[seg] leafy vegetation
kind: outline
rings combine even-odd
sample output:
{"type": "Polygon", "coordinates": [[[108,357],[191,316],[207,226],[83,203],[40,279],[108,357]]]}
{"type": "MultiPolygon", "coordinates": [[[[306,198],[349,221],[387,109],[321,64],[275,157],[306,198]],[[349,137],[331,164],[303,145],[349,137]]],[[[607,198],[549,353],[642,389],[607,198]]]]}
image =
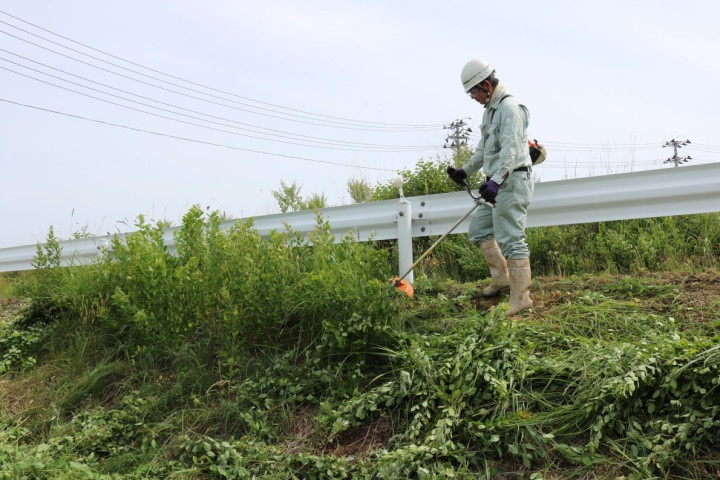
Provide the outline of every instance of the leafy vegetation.
{"type": "MultiPolygon", "coordinates": [[[[720,259],[720,213],[691,215],[534,228],[527,229],[527,239],[531,254],[533,271],[537,275],[545,276],[554,275],[564,276],[608,272],[622,274],[679,269],[693,269],[695,265],[716,265],[720,259]]],[[[438,276],[464,282],[487,277],[489,272],[479,249],[468,242],[467,235],[449,235],[434,251],[433,255],[418,266],[415,275],[438,276]]],[[[403,179],[403,191],[406,197],[451,192],[463,189],[448,178],[446,168],[450,161],[442,158],[431,160],[420,160],[413,169],[398,172],[403,179]]],[[[398,193],[392,181],[377,184],[371,191],[370,198],[374,201],[398,198],[398,193]]],[[[414,238],[414,259],[418,257],[438,239],[438,236],[414,238]]],[[[462,165],[472,152],[463,148],[455,165],[462,165]]],[[[477,174],[467,182],[475,187],[481,182],[481,177],[477,174]]],[[[382,247],[392,248],[394,241],[379,242],[382,247]]]]}
{"type": "Polygon", "coordinates": [[[304,199],[301,194],[302,186],[298,186],[296,182],[292,182],[292,184],[286,184],[282,179],[280,189],[271,192],[277,202],[281,212],[305,210],[315,210],[326,207],[328,202],[327,197],[322,193],[314,193],[304,199]]]}
{"type": "MultiPolygon", "coordinates": [[[[717,440],[720,429],[720,290],[718,214],[531,229],[528,234],[536,277],[531,287],[536,307],[519,318],[506,318],[506,300],[480,297],[485,263],[463,234],[444,241],[417,273],[413,299],[390,287],[397,255],[391,242],[361,243],[332,237],[321,217],[309,244],[292,231],[277,232],[264,241],[247,221],[222,230],[220,215],[193,207],[175,232],[175,252],[163,243],[164,225],[138,217],[135,234],[114,241],[102,260],[88,266],[59,267],[59,245],[51,229],[47,243],[37,251],[35,274],[12,277],[20,303],[13,299],[0,301],[0,479],[306,479],[709,478],[720,470],[717,440]]],[[[416,172],[405,172],[407,195],[457,188],[447,182],[443,162],[419,162],[416,172]]],[[[386,184],[376,186],[373,199],[392,193],[386,184]]],[[[356,184],[359,199],[368,193],[356,184]]]]}
{"type": "Polygon", "coordinates": [[[436,276],[419,278],[413,300],[389,287],[387,253],[371,244],[335,243],[320,221],[311,247],[288,231],[261,242],[249,224],[238,223],[228,232],[219,231],[219,217],[191,208],[176,234],[177,250],[173,256],[162,245],[160,228],[138,219],[138,233],[112,246],[112,257],[89,267],[43,268],[24,286],[31,303],[20,316],[4,321],[0,346],[3,362],[0,420],[0,478],[435,478],[494,478],[520,471],[535,478],[598,475],[633,478],[680,476],[696,479],[717,468],[715,441],[720,425],[718,413],[720,278],[713,270],[691,275],[575,276],[535,282],[536,310],[516,321],[505,318],[506,303],[481,299],[478,286],[436,276]],[[34,302],[50,313],[43,317],[34,302]]]}
{"type": "Polygon", "coordinates": [[[13,288],[9,278],[7,275],[0,274],[0,299],[4,299],[11,298],[13,294],[13,288]]]}

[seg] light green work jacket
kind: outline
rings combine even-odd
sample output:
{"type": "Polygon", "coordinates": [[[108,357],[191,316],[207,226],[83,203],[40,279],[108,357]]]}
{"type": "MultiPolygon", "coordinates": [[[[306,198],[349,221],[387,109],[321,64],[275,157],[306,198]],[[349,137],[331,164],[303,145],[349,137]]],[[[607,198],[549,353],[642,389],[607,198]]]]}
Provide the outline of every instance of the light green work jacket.
{"type": "Polygon", "coordinates": [[[468,176],[473,174],[482,169],[486,176],[499,185],[503,183],[509,173],[520,167],[531,167],[532,163],[529,153],[528,138],[529,110],[513,96],[508,96],[503,85],[499,84],[494,91],[490,104],[485,110],[481,126],[481,138],[475,152],[469,160],[467,164],[462,167],[468,176]]]}

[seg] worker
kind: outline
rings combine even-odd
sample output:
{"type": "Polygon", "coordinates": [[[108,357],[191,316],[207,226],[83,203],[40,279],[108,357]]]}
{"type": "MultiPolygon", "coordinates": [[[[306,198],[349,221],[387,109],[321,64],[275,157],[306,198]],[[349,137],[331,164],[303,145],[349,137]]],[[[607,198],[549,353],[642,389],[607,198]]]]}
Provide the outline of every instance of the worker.
{"type": "Polygon", "coordinates": [[[486,298],[510,291],[510,308],[506,315],[512,316],[533,306],[530,296],[531,272],[525,231],[528,207],[534,191],[534,183],[531,177],[532,163],[528,148],[528,135],[529,113],[525,105],[509,94],[495,75],[495,70],[485,61],[473,58],[463,67],[461,74],[461,80],[466,93],[473,99],[484,106],[480,140],[476,150],[467,163],[460,168],[448,167],[447,172],[453,181],[463,185],[466,178],[482,169],[486,177],[479,190],[480,195],[486,202],[494,204],[496,208],[480,205],[469,225],[469,239],[480,248],[487,263],[491,274],[491,284],[481,292],[486,298]]]}

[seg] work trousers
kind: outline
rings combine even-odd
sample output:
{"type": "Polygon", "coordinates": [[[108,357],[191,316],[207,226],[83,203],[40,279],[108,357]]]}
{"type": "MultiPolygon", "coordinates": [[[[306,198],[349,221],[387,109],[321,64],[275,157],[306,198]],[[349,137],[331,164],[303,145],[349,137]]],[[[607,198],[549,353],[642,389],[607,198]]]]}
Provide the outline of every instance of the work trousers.
{"type": "Polygon", "coordinates": [[[531,172],[519,171],[513,171],[500,186],[496,200],[495,208],[482,205],[478,208],[469,226],[469,239],[477,246],[495,237],[505,259],[524,258],[529,258],[530,254],[527,244],[525,230],[527,218],[527,209],[534,191],[534,183],[531,177],[531,172]]]}

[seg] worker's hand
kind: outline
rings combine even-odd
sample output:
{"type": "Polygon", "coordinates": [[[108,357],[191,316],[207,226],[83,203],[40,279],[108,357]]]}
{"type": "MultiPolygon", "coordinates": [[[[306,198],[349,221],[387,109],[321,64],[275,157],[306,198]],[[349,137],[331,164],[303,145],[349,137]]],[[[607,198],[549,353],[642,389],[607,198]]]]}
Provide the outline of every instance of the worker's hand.
{"type": "Polygon", "coordinates": [[[452,181],[460,185],[462,185],[464,181],[467,177],[467,175],[462,168],[455,168],[451,166],[447,166],[447,173],[452,181]]]}
{"type": "Polygon", "coordinates": [[[480,195],[486,202],[494,204],[496,197],[498,193],[499,185],[491,180],[489,180],[480,185],[479,190],[480,195]]]}

